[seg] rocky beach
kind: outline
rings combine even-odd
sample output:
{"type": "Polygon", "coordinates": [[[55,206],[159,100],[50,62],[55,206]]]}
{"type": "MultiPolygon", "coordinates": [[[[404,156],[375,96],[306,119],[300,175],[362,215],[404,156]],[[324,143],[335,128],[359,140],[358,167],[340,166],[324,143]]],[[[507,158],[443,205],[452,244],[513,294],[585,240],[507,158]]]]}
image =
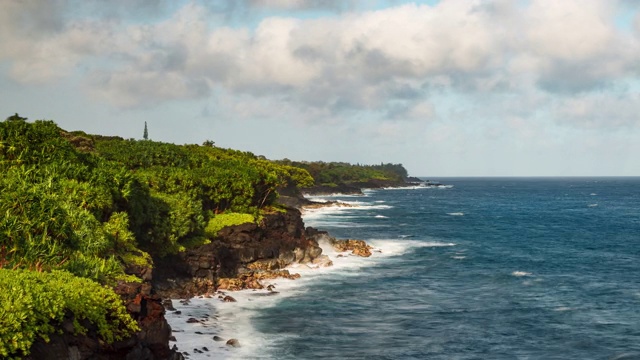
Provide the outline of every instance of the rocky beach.
{"type": "MultiPolygon", "coordinates": [[[[310,227],[304,228],[300,210],[290,209],[285,213],[279,213],[267,218],[259,225],[229,227],[221,232],[224,237],[220,243],[213,243],[187,252],[158,265],[159,275],[154,276],[155,289],[164,299],[163,304],[167,311],[166,317],[173,331],[171,338],[172,349],[191,359],[203,359],[223,354],[236,358],[253,354],[258,350],[259,339],[255,339],[247,331],[246,318],[239,314],[250,312],[257,307],[268,306],[273,297],[284,298],[295,294],[305,277],[316,276],[350,257],[369,257],[374,252],[381,253],[362,240],[348,239],[344,240],[336,239],[325,232],[310,227]]],[[[349,207],[350,205],[340,202],[313,202],[302,208],[302,212],[327,207],[349,207]]]]}

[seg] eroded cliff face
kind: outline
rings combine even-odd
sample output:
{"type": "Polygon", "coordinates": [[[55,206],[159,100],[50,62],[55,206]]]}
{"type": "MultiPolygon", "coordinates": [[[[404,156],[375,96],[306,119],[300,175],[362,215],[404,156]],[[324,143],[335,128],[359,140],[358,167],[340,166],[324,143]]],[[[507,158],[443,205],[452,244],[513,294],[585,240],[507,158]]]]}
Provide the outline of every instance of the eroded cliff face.
{"type": "Polygon", "coordinates": [[[154,286],[159,295],[166,298],[178,298],[214,292],[218,287],[230,289],[261,288],[259,280],[272,277],[296,277],[283,268],[293,263],[304,263],[318,261],[321,257],[322,250],[312,236],[307,236],[299,209],[288,209],[287,211],[266,215],[260,224],[246,224],[224,228],[219,233],[218,238],[210,243],[173,256],[158,260],[154,272],[154,286]]]}

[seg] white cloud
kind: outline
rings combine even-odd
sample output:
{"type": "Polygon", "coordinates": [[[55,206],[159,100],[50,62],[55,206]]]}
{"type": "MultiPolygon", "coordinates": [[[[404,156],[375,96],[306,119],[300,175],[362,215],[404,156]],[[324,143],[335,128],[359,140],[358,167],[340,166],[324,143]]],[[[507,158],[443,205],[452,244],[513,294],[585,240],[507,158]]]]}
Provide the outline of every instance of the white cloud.
{"type": "MultiPolygon", "coordinates": [[[[0,56],[10,63],[12,77],[21,82],[50,81],[80,72],[88,74],[90,93],[118,107],[134,107],[175,100],[208,97],[219,90],[234,94],[245,94],[298,108],[301,113],[312,107],[328,118],[344,112],[361,110],[412,117],[432,94],[442,91],[481,96],[492,93],[520,94],[523,102],[537,93],[558,92],[566,96],[608,87],[624,78],[637,76],[640,53],[639,39],[615,29],[615,2],[590,0],[534,0],[530,2],[446,0],[434,6],[408,4],[377,10],[346,13],[314,19],[275,17],[264,18],[255,28],[221,26],[211,8],[192,1],[160,22],[130,23],[109,16],[121,11],[105,11],[107,17],[81,20],[64,17],[67,1],[47,3],[10,1],[2,3],[0,56]],[[45,18],[48,11],[53,16],[41,24],[35,20],[45,18]],[[33,19],[23,23],[15,19],[33,19]]],[[[340,7],[337,1],[247,0],[245,6],[285,9],[340,7]]],[[[155,11],[171,8],[139,0],[134,8],[155,11]]],[[[438,112],[439,104],[431,103],[432,109],[423,109],[424,114],[438,112]]]]}
{"type": "Polygon", "coordinates": [[[580,128],[595,129],[611,129],[616,130],[625,129],[629,129],[640,125],[640,93],[632,93],[624,95],[616,95],[599,93],[579,96],[573,98],[565,99],[557,105],[555,113],[556,119],[560,123],[580,128]]]}

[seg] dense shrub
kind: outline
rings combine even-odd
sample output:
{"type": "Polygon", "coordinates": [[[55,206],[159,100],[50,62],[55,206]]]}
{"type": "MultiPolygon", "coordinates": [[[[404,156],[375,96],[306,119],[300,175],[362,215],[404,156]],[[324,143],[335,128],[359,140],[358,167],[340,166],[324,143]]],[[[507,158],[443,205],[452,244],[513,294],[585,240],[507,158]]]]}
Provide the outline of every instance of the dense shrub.
{"type": "Polygon", "coordinates": [[[224,214],[220,214],[213,217],[208,223],[205,230],[207,235],[211,237],[215,237],[220,230],[225,227],[230,226],[239,225],[247,223],[251,223],[256,221],[255,217],[249,214],[231,213],[224,214]]]}
{"type": "Polygon", "coordinates": [[[47,273],[23,270],[14,270],[0,269],[0,312],[0,357],[5,358],[19,358],[28,354],[32,343],[39,338],[49,341],[49,337],[67,316],[72,317],[75,333],[86,333],[87,329],[79,322],[85,319],[97,327],[98,336],[104,341],[110,343],[125,338],[139,329],[136,322],[128,315],[120,297],[111,290],[90,280],[76,277],[66,271],[54,271],[47,273]]]}

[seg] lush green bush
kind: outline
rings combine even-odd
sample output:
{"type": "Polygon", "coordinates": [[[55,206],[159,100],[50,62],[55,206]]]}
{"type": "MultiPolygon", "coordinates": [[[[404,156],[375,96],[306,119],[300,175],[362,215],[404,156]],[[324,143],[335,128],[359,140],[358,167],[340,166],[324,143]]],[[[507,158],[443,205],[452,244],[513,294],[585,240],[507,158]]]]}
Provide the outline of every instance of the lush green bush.
{"type": "Polygon", "coordinates": [[[206,227],[205,231],[208,236],[213,237],[217,236],[217,233],[223,228],[227,226],[241,225],[242,224],[255,222],[256,221],[255,217],[249,214],[233,213],[217,214],[211,219],[209,221],[206,227]]]}
{"type": "Polygon", "coordinates": [[[76,333],[86,333],[87,329],[79,322],[85,319],[97,327],[98,334],[102,340],[108,343],[123,339],[139,329],[135,321],[128,315],[120,297],[111,290],[87,279],[76,277],[66,271],[53,271],[48,273],[23,270],[14,270],[0,269],[0,341],[0,355],[4,358],[19,358],[28,354],[32,343],[39,338],[49,341],[49,337],[67,316],[71,316],[76,333]]]}

